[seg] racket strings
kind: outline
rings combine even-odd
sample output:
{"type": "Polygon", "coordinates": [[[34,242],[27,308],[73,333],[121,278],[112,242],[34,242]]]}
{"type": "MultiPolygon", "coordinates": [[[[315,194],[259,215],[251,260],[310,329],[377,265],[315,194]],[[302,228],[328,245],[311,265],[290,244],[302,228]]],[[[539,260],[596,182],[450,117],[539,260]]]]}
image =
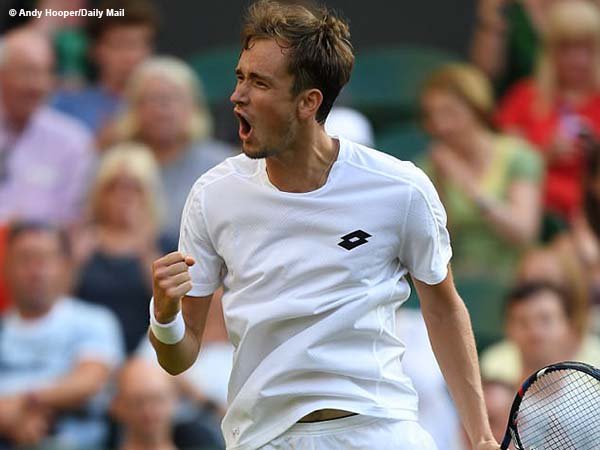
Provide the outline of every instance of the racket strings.
{"type": "Polygon", "coordinates": [[[517,415],[517,421],[518,436],[524,450],[600,450],[600,381],[584,372],[565,369],[547,373],[543,375],[526,391],[517,415]]]}
{"type": "Polygon", "coordinates": [[[594,395],[593,384],[584,385],[579,381],[567,381],[563,378],[548,383],[548,379],[541,381],[539,386],[534,387],[538,392],[532,391],[528,398],[536,400],[531,403],[535,406],[536,414],[529,413],[534,419],[525,422],[526,413],[521,416],[522,426],[520,430],[523,442],[530,440],[534,445],[525,448],[564,448],[568,449],[589,448],[598,448],[597,438],[593,434],[589,434],[590,420],[594,420],[594,416],[586,416],[594,407],[594,395]],[[557,381],[563,384],[572,383],[557,391],[557,381]],[[582,389],[577,395],[573,395],[576,389],[582,389]],[[540,440],[544,442],[545,446],[539,447],[540,440]],[[543,398],[545,405],[539,401],[543,398]],[[595,439],[597,442],[589,442],[595,439]]]}

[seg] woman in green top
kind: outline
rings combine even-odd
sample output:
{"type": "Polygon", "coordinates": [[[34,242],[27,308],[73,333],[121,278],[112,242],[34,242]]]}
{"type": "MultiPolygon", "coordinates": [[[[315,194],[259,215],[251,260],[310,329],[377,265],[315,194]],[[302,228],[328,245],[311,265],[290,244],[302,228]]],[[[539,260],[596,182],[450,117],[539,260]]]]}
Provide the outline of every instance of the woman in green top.
{"type": "Polygon", "coordinates": [[[451,64],[438,70],[426,81],[421,97],[424,126],[434,140],[424,165],[435,184],[447,210],[454,251],[453,266],[457,276],[491,277],[502,284],[509,283],[520,254],[524,248],[536,240],[541,216],[540,185],[543,167],[538,155],[523,140],[498,133],[492,124],[493,100],[490,84],[482,73],[469,65],[451,64]]]}

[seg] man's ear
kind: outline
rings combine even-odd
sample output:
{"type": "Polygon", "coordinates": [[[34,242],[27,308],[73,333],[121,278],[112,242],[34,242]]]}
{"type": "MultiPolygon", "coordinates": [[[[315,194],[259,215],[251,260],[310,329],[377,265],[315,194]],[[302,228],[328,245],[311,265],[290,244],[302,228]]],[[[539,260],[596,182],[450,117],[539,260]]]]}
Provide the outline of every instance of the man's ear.
{"type": "Polygon", "coordinates": [[[299,94],[298,108],[297,106],[298,115],[300,120],[307,120],[315,117],[323,101],[323,95],[321,91],[317,89],[309,89],[299,94]]]}

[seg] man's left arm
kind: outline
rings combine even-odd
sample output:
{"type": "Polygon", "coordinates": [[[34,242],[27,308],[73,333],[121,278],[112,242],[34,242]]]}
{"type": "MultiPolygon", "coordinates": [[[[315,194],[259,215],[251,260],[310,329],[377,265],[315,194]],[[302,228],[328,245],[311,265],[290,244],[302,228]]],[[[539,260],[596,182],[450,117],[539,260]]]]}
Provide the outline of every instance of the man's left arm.
{"type": "Polygon", "coordinates": [[[424,318],[433,350],[474,450],[498,450],[499,446],[494,439],[489,424],[482,389],[475,341],[468,312],[454,285],[451,273],[449,270],[448,275],[441,283],[432,285],[413,279],[419,297],[424,318]]]}

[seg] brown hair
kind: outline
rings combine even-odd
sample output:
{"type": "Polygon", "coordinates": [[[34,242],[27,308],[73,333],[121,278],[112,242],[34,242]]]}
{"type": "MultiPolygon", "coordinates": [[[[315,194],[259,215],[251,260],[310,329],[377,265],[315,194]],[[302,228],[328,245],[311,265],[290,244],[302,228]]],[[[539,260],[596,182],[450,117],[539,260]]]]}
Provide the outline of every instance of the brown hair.
{"type": "Polygon", "coordinates": [[[422,85],[421,98],[428,92],[436,90],[444,91],[452,94],[462,101],[474,114],[485,127],[491,130],[496,130],[492,117],[494,106],[493,94],[491,84],[482,72],[472,65],[461,63],[451,63],[443,66],[434,71],[426,80],[422,85]]]}
{"type": "Polygon", "coordinates": [[[147,26],[155,34],[159,27],[159,16],[157,11],[153,4],[147,0],[105,0],[100,3],[99,8],[104,11],[108,9],[124,9],[124,16],[109,16],[105,15],[101,20],[94,18],[88,22],[88,34],[93,42],[97,42],[109,30],[115,27],[126,26],[147,26]]]}
{"type": "Polygon", "coordinates": [[[566,317],[572,323],[574,312],[574,303],[570,292],[559,285],[545,280],[533,280],[518,284],[509,292],[506,298],[505,309],[506,314],[514,305],[523,303],[531,299],[538,294],[544,292],[549,292],[554,294],[557,298],[566,317]]]}
{"type": "Polygon", "coordinates": [[[342,88],[349,81],[354,62],[353,48],[351,43],[348,23],[336,14],[324,7],[311,9],[297,4],[284,4],[270,0],[259,0],[249,8],[242,34],[242,49],[249,49],[253,39],[274,39],[281,48],[288,50],[288,70],[294,77],[292,92],[295,96],[305,89],[315,88],[321,91],[324,98],[315,118],[322,125],[326,118],[342,88]]]}

